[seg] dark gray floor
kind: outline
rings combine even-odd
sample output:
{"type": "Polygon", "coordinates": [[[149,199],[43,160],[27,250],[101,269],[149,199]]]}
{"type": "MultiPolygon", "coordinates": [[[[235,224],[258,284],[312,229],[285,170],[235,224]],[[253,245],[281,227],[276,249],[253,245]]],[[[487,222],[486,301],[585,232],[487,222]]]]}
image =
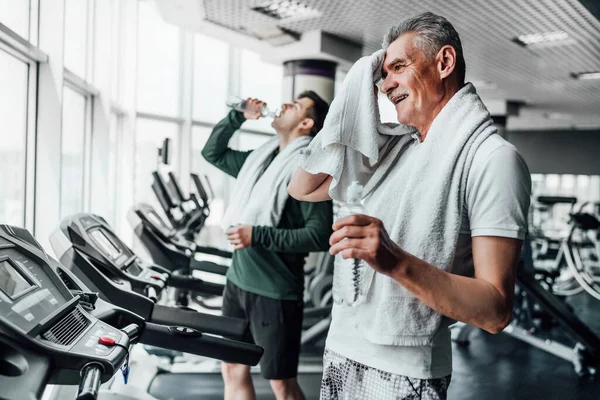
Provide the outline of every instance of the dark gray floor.
{"type": "MultiPolygon", "coordinates": [[[[575,373],[571,364],[565,361],[503,334],[493,336],[477,329],[470,337],[471,341],[468,347],[454,346],[453,374],[448,400],[467,400],[472,399],[483,400],[523,400],[527,399],[560,400],[600,400],[600,378],[593,381],[581,381],[575,373]]],[[[152,394],[162,400],[203,400],[222,399],[223,382],[219,374],[204,376],[177,374],[170,374],[162,379],[156,380],[151,389],[152,394]]],[[[577,313],[596,333],[600,335],[600,302],[584,293],[569,300],[577,313]]],[[[300,375],[299,380],[308,400],[318,399],[320,380],[320,374],[300,375]]],[[[254,376],[258,399],[274,399],[267,382],[259,376],[254,376]]]]}
{"type": "MultiPolygon", "coordinates": [[[[471,337],[471,343],[467,348],[453,344],[453,374],[449,392],[449,400],[488,399],[504,399],[519,400],[524,399],[565,400],[600,400],[600,378],[593,381],[583,381],[579,379],[570,363],[505,335],[492,335],[477,330],[471,337]]],[[[573,297],[569,301],[581,319],[600,336],[600,301],[584,293],[573,297]]]]}

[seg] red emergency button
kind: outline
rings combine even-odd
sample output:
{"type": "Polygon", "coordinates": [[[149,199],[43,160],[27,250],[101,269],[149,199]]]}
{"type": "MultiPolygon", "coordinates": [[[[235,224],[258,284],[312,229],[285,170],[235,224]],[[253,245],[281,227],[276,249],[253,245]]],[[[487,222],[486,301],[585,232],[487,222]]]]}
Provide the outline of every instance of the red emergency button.
{"type": "Polygon", "coordinates": [[[151,278],[154,279],[160,280],[161,278],[160,276],[156,275],[151,275],[151,278]]]}
{"type": "Polygon", "coordinates": [[[98,341],[100,344],[108,346],[112,346],[116,343],[114,339],[110,337],[106,336],[102,336],[104,337],[100,337],[98,341]]]}

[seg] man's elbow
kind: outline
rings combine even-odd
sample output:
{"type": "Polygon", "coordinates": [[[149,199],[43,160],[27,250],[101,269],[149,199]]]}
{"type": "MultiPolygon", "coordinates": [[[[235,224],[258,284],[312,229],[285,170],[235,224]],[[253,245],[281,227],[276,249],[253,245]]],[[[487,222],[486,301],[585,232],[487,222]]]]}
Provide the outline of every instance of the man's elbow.
{"type": "Polygon", "coordinates": [[[290,196],[299,201],[306,201],[308,196],[308,194],[303,192],[299,186],[293,182],[292,182],[288,185],[287,189],[290,196]]]}
{"type": "Polygon", "coordinates": [[[484,329],[488,332],[492,334],[498,334],[502,332],[510,323],[512,318],[512,309],[507,310],[509,311],[504,311],[497,314],[495,318],[489,320],[484,329]]]}
{"type": "Polygon", "coordinates": [[[214,161],[211,156],[210,152],[205,149],[207,148],[204,148],[201,152],[201,154],[205,160],[211,163],[214,161]]]}

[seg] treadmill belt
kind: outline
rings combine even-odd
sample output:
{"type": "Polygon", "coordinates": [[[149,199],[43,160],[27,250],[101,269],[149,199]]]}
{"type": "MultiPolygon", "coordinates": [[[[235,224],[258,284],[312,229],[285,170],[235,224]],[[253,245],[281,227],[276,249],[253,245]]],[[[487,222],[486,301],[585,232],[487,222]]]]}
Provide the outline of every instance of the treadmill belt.
{"type": "MultiPolygon", "coordinates": [[[[161,373],[156,376],[149,387],[149,394],[160,400],[223,400],[223,381],[220,373],[161,373]]],[[[299,384],[303,391],[307,400],[318,400],[322,373],[303,373],[298,375],[299,384]]],[[[256,394],[256,400],[276,400],[273,394],[268,381],[263,378],[257,373],[252,373],[256,394]]]]}

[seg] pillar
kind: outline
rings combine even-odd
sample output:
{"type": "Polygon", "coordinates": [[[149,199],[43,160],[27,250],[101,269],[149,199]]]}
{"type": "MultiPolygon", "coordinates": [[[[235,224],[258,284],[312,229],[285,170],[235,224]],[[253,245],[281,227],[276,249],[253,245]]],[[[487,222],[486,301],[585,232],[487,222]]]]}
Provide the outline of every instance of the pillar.
{"type": "Polygon", "coordinates": [[[335,80],[335,74],[337,63],[332,61],[313,59],[305,59],[301,60],[292,60],[284,62],[283,94],[282,98],[284,103],[292,101],[301,93],[306,90],[311,90],[315,92],[330,104],[333,99],[335,80]]]}

